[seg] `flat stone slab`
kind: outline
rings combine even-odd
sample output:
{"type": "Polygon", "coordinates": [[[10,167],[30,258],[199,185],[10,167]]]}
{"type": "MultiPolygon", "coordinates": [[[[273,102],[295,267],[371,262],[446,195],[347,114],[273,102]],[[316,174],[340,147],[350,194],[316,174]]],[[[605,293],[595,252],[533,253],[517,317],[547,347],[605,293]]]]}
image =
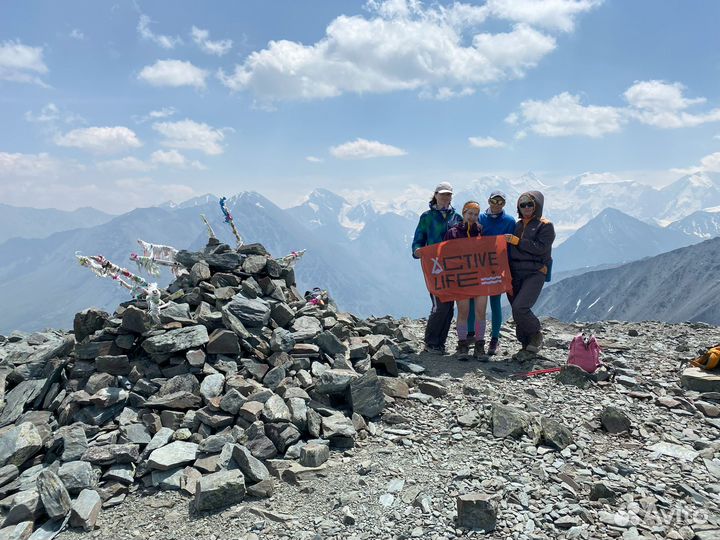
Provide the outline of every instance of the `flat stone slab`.
{"type": "Polygon", "coordinates": [[[720,392],[720,372],[709,372],[697,367],[687,367],[681,375],[681,384],[685,389],[696,391],[703,393],[708,392],[720,392]]]}
{"type": "Polygon", "coordinates": [[[198,444],[182,441],[176,441],[153,451],[150,455],[148,461],[150,467],[154,469],[166,470],[178,467],[192,462],[196,459],[198,444]]]}

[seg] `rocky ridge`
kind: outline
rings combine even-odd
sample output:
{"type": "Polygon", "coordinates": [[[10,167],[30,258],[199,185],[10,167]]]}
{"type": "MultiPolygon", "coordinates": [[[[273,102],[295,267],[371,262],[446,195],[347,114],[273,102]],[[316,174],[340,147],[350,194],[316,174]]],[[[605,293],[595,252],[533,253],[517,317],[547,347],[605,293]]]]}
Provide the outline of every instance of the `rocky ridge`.
{"type": "MultiPolygon", "coordinates": [[[[691,391],[679,385],[678,360],[720,341],[720,329],[705,325],[603,322],[583,327],[545,320],[548,338],[542,355],[521,364],[505,354],[483,364],[419,353],[424,322],[384,318],[361,320],[329,306],[310,305],[294,287],[294,272],[273,259],[257,244],[238,251],[214,243],[199,253],[182,252],[181,259],[191,272],[167,289],[159,325],[152,325],[142,301],[127,302],[112,315],[89,309],[77,315],[73,334],[52,331],[0,338],[0,509],[4,513],[0,539],[61,539],[96,537],[173,539],[190,537],[206,539],[455,538],[493,532],[498,538],[662,538],[707,540],[718,537],[720,478],[720,393],[691,391]],[[615,370],[615,380],[598,382],[572,370],[524,378],[524,372],[564,365],[569,341],[581,328],[595,332],[604,348],[604,360],[615,370]]],[[[510,334],[503,334],[503,345],[511,344],[510,334]]]]}

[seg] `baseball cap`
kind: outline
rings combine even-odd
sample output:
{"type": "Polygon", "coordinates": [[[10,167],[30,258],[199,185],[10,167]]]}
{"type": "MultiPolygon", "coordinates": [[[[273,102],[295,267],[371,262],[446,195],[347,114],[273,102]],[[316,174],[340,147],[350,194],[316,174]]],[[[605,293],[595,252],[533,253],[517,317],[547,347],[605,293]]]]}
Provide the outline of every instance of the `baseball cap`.
{"type": "Polygon", "coordinates": [[[442,182],[437,185],[435,189],[435,193],[448,193],[452,194],[453,193],[453,189],[452,185],[448,182],[442,182]]]}
{"type": "Polygon", "coordinates": [[[495,190],[490,194],[489,199],[497,198],[501,198],[506,201],[507,199],[505,193],[500,190],[495,190]]]}

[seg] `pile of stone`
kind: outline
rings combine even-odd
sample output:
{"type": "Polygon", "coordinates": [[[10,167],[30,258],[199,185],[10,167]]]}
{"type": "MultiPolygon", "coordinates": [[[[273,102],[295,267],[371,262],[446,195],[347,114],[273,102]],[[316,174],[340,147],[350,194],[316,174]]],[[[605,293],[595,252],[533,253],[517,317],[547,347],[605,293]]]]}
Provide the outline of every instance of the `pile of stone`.
{"type": "Polygon", "coordinates": [[[4,514],[0,530],[0,538],[19,538],[50,539],[67,525],[92,530],[101,508],[120,504],[129,492],[144,487],[181,490],[192,496],[194,511],[216,510],[233,504],[247,496],[262,497],[272,494],[274,479],[322,466],[332,448],[347,449],[374,429],[367,420],[380,415],[396,386],[392,380],[404,366],[401,358],[411,351],[410,336],[391,318],[362,320],[338,310],[331,301],[327,306],[306,301],[297,289],[294,269],[271,257],[261,244],[248,245],[236,250],[211,239],[202,252],[181,251],[177,259],[189,270],[163,291],[159,322],[153,322],[144,299],[123,303],[112,315],[92,308],[75,315],[74,333],[46,332],[29,335],[15,334],[0,340],[0,508],[4,514]]]}

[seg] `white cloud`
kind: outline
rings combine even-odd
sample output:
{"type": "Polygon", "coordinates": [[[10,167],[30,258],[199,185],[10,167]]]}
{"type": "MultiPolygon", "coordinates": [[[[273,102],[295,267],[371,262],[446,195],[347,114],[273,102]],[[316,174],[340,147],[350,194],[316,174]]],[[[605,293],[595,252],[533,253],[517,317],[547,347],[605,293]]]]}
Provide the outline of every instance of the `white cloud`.
{"type": "Polygon", "coordinates": [[[222,56],[230,51],[233,43],[231,39],[227,39],[216,41],[211,41],[209,38],[209,31],[192,26],[191,35],[194,42],[200,47],[203,52],[218,56],[222,56]]]}
{"type": "Polygon", "coordinates": [[[339,159],[365,159],[381,157],[396,157],[406,155],[406,152],[400,148],[374,141],[359,138],[354,141],[349,142],[336,146],[330,148],[330,154],[339,159]]]}
{"type": "Polygon", "coordinates": [[[26,111],[24,116],[27,122],[48,125],[54,129],[54,125],[59,122],[63,122],[67,124],[80,123],[85,123],[85,119],[78,115],[65,110],[61,110],[58,106],[51,102],[41,108],[40,113],[35,113],[31,111],[26,111]]]}
{"type": "Polygon", "coordinates": [[[104,161],[97,163],[98,169],[111,172],[146,172],[153,169],[154,165],[134,157],[130,156],[115,160],[104,161]]]}
{"type": "Polygon", "coordinates": [[[716,152],[701,159],[701,166],[703,170],[710,172],[720,172],[720,152],[716,152]]]}
{"type": "Polygon", "coordinates": [[[61,170],[62,166],[61,162],[51,157],[47,153],[34,154],[12,153],[0,152],[0,178],[4,178],[11,179],[15,176],[36,176],[40,177],[51,176],[55,176],[61,170]]]}
{"type": "Polygon", "coordinates": [[[313,163],[319,163],[323,161],[322,159],[314,156],[308,156],[304,159],[306,159],[306,161],[313,163]]]}
{"type": "Polygon", "coordinates": [[[567,32],[573,30],[575,18],[582,13],[589,11],[600,5],[604,0],[487,0],[486,7],[490,14],[498,18],[540,26],[545,28],[558,30],[567,32]]]}
{"type": "Polygon", "coordinates": [[[205,88],[205,78],[209,75],[207,71],[197,67],[188,61],[174,60],[169,59],[167,60],[159,60],[154,64],[143,68],[137,78],[155,86],[168,86],[173,87],[188,86],[192,86],[196,88],[205,88]]]}
{"type": "Polygon", "coordinates": [[[632,109],[631,114],[642,123],[661,128],[672,128],[693,127],[704,123],[720,121],[720,107],[704,113],[696,114],[689,113],[684,110],[694,105],[699,105],[706,102],[705,97],[690,99],[683,96],[685,88],[680,82],[670,83],[657,80],[635,82],[623,95],[632,109]]]}
{"type": "Polygon", "coordinates": [[[78,29],[75,28],[70,32],[69,37],[73,39],[81,41],[85,39],[85,36],[83,32],[78,29]]]}
{"type": "Polygon", "coordinates": [[[492,137],[469,137],[468,139],[471,146],[479,148],[501,148],[506,146],[507,144],[492,137]]]}
{"type": "Polygon", "coordinates": [[[204,170],[206,167],[196,160],[190,161],[182,154],[176,150],[173,149],[168,151],[158,150],[151,154],[151,162],[158,165],[164,165],[183,169],[188,168],[192,168],[198,170],[204,170]]]}
{"type": "Polygon", "coordinates": [[[94,127],[75,129],[63,134],[58,134],[55,138],[55,143],[60,146],[77,148],[99,153],[115,153],[142,146],[142,144],[135,133],[127,127],[121,126],[114,127],[94,127]]]}
{"type": "Polygon", "coordinates": [[[714,136],[713,139],[720,140],[720,134],[718,134],[714,136]]]}
{"type": "Polygon", "coordinates": [[[164,136],[163,146],[182,149],[192,149],[199,150],[209,155],[218,155],[223,153],[224,149],[222,145],[224,138],[224,130],[215,128],[203,123],[198,123],[188,119],[175,122],[161,122],[153,124],[153,128],[164,136]]]}
{"type": "Polygon", "coordinates": [[[580,97],[565,92],[545,101],[530,100],[522,102],[518,113],[513,113],[506,118],[507,123],[520,124],[525,128],[539,135],[552,137],[578,135],[593,137],[599,137],[606,134],[620,131],[626,117],[622,109],[614,107],[585,106],[581,104],[580,97]]]}
{"type": "Polygon", "coordinates": [[[37,76],[47,73],[48,69],[43,60],[43,48],[24,45],[19,41],[6,41],[0,44],[0,80],[25,83],[34,83],[43,86],[48,86],[37,76]]]}
{"type": "Polygon", "coordinates": [[[530,0],[494,2],[493,9],[457,2],[450,7],[426,7],[417,0],[372,0],[367,3],[371,16],[339,16],[330,23],[323,38],[311,45],[286,40],[270,41],[265,49],[253,52],[229,74],[219,70],[218,77],[230,90],[251,90],[259,99],[269,101],[323,99],[349,93],[382,93],[405,90],[419,90],[422,95],[445,99],[459,95],[466,95],[482,85],[521,77],[556,47],[555,38],[532,27],[530,23],[562,30],[569,30],[576,15],[600,3],[593,0],[552,0],[550,9],[530,0]],[[518,21],[508,33],[477,33],[476,28],[489,16],[518,21]]]}
{"type": "Polygon", "coordinates": [[[177,45],[182,43],[182,40],[178,37],[156,34],[150,30],[150,23],[152,22],[149,16],[143,14],[140,17],[137,28],[139,34],[142,38],[153,42],[165,49],[172,49],[177,45]]]}
{"type": "Polygon", "coordinates": [[[177,109],[173,107],[163,107],[163,108],[156,110],[151,111],[145,115],[141,116],[134,115],[132,118],[136,123],[141,124],[146,122],[150,120],[155,120],[172,116],[177,113],[177,109]]]}
{"type": "Polygon", "coordinates": [[[704,97],[688,98],[684,96],[685,87],[679,82],[670,83],[654,80],[636,82],[622,94],[628,106],[623,107],[582,105],[579,96],[565,92],[545,101],[528,100],[521,103],[519,111],[512,113],[506,117],[506,122],[523,128],[516,136],[524,136],[528,130],[543,136],[560,136],[581,135],[596,137],[620,131],[623,125],[631,120],[663,129],[691,127],[710,122],[720,122],[720,107],[705,112],[691,113],[685,109],[703,104],[707,101],[704,97]]]}

